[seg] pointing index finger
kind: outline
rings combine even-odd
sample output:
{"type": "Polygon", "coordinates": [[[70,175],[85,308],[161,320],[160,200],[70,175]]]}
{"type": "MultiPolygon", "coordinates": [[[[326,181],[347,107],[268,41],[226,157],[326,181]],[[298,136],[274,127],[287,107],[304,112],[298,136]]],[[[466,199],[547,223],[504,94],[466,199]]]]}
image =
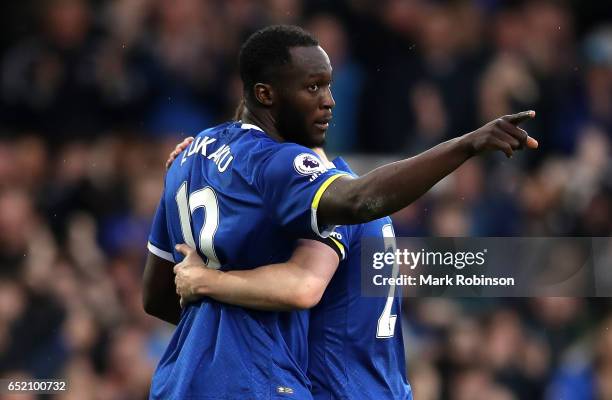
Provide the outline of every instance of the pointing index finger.
{"type": "Polygon", "coordinates": [[[535,149],[537,149],[539,145],[538,141],[535,139],[531,137],[528,137],[526,143],[528,148],[535,149]]]}
{"type": "Polygon", "coordinates": [[[515,125],[517,125],[527,120],[534,118],[536,113],[532,110],[528,110],[530,111],[525,111],[515,114],[509,115],[502,118],[515,125]]]}

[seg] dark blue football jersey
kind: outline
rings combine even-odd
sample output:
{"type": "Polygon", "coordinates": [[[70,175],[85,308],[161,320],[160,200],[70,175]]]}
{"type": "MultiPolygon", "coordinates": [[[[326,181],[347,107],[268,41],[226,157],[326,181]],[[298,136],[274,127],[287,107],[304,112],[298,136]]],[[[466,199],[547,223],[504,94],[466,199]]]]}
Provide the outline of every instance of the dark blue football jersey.
{"type": "MultiPolygon", "coordinates": [[[[401,323],[401,286],[390,289],[387,297],[361,297],[361,281],[362,239],[375,241],[375,246],[367,246],[369,251],[373,249],[382,252],[396,247],[391,218],[386,217],[364,224],[340,227],[331,235],[345,246],[346,256],[339,266],[318,305],[311,310],[309,333],[309,367],[308,374],[313,383],[312,395],[317,400],[341,399],[346,400],[412,400],[412,394],[406,378],[406,368],[401,323]]],[[[340,157],[332,161],[338,169],[352,173],[349,167],[340,157]]],[[[389,277],[398,270],[387,269],[385,274],[389,277]]]]}
{"type": "MultiPolygon", "coordinates": [[[[171,262],[178,262],[182,257],[173,247],[180,242],[197,248],[209,267],[224,270],[246,269],[287,260],[295,248],[297,238],[324,238],[336,227],[318,227],[316,215],[319,199],[327,186],[346,172],[326,168],[312,150],[295,144],[276,142],[256,126],[235,122],[229,122],[204,131],[197,136],[194,141],[173,163],[166,176],[164,191],[154,219],[148,246],[150,252],[171,262]]],[[[186,307],[168,346],[153,376],[150,397],[154,399],[311,399],[311,383],[306,374],[308,358],[307,340],[308,330],[308,312],[260,312],[224,304],[205,298],[186,307]]]]}

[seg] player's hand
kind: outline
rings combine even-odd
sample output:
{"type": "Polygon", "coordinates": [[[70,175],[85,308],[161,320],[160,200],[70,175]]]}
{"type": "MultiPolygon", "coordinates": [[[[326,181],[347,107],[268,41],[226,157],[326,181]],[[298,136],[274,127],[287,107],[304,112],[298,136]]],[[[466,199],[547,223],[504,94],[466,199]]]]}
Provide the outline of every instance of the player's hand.
{"type": "Polygon", "coordinates": [[[174,248],[185,256],[180,263],[175,265],[173,269],[175,276],[176,293],[180,296],[180,303],[182,308],[189,303],[197,300],[203,296],[200,292],[200,289],[204,284],[210,278],[209,274],[215,271],[206,268],[204,261],[201,259],[196,250],[185,244],[179,244],[174,248]]]}
{"type": "Polygon", "coordinates": [[[518,127],[519,124],[535,117],[535,111],[524,111],[516,114],[507,115],[490,122],[478,129],[465,135],[464,138],[471,154],[480,154],[486,152],[499,150],[505,153],[508,158],[512,157],[514,151],[526,148],[534,149],[538,147],[538,142],[534,139],[530,137],[526,131],[518,127]]]}
{"type": "Polygon", "coordinates": [[[170,153],[165,165],[167,171],[170,167],[172,163],[180,153],[188,147],[194,140],[194,138],[190,136],[190,137],[185,138],[182,142],[176,145],[174,150],[170,153]]]}

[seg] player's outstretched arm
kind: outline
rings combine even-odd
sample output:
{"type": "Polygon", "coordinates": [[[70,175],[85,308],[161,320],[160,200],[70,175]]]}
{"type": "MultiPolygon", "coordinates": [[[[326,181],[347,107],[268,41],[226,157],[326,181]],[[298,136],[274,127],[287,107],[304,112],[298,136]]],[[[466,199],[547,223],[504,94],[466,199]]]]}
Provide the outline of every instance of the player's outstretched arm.
{"type": "Polygon", "coordinates": [[[194,249],[184,244],[177,245],[177,250],[186,256],[183,261],[174,267],[176,291],[181,297],[181,304],[192,302],[206,296],[221,302],[253,309],[268,311],[281,311],[311,308],[319,302],[339,263],[338,254],[328,246],[317,241],[307,240],[300,240],[290,259],[284,263],[268,265],[249,270],[231,271],[225,272],[206,268],[202,260],[194,249]]]}
{"type": "Polygon", "coordinates": [[[472,132],[440,144],[416,156],[380,167],[357,179],[341,178],[334,181],[324,193],[319,203],[317,214],[319,225],[339,225],[363,223],[389,215],[407,206],[424,194],[436,183],[456,169],[472,156],[486,152],[500,150],[511,158],[514,151],[525,147],[537,148],[537,142],[516,125],[535,116],[535,111],[526,111],[520,113],[501,117],[472,132]]]}

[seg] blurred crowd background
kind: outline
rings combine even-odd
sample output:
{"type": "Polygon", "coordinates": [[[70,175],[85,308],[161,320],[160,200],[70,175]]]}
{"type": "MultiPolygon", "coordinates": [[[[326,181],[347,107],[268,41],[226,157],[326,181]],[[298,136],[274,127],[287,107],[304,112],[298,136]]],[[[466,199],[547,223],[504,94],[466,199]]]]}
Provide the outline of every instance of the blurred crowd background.
{"type": "MultiPolygon", "coordinates": [[[[612,229],[612,8],[603,1],[575,1],[275,0],[23,0],[2,3],[0,52],[0,377],[66,377],[71,389],[61,399],[143,399],[146,395],[151,375],[173,329],[142,312],[140,283],[150,222],[162,188],[165,158],[178,140],[231,117],[242,93],[236,67],[239,45],[254,30],[272,23],[297,23],[313,32],[330,55],[334,70],[333,91],[337,104],[328,142],[329,153],[344,155],[359,173],[386,161],[411,156],[441,141],[470,131],[498,116],[528,109],[537,110],[537,118],[525,127],[540,143],[540,148],[506,160],[502,154],[471,160],[420,200],[394,216],[397,235],[478,236],[609,236],[612,229]]],[[[409,375],[417,400],[612,399],[612,309],[609,299],[542,298],[538,299],[429,299],[406,299],[403,318],[409,375]]]]}

